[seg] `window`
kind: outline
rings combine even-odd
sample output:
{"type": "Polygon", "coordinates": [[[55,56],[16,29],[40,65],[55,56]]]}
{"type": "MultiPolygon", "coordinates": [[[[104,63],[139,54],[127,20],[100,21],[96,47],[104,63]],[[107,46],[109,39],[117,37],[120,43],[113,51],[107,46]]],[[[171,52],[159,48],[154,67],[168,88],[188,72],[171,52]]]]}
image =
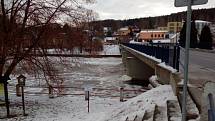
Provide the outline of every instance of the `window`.
{"type": "Polygon", "coordinates": [[[156,33],[155,36],[156,37],[157,37],[156,33]]]}
{"type": "Polygon", "coordinates": [[[153,34],[151,34],[152,39],[153,38],[153,34]]]}
{"type": "Polygon", "coordinates": [[[158,34],[158,37],[160,37],[160,34],[158,34]]]}
{"type": "Polygon", "coordinates": [[[163,37],[164,37],[164,34],[160,35],[163,37]]]}

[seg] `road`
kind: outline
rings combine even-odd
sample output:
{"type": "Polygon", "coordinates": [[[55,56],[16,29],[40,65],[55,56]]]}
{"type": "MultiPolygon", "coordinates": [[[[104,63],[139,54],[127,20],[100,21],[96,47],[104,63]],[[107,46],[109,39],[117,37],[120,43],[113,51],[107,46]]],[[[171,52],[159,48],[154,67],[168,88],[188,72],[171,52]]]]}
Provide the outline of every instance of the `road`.
{"type": "MultiPolygon", "coordinates": [[[[189,63],[191,66],[198,65],[202,67],[203,68],[209,69],[215,71],[215,53],[211,53],[198,51],[190,50],[189,63]]],[[[184,59],[183,52],[181,52],[181,57],[180,55],[182,62],[184,59]]]]}
{"type": "MultiPolygon", "coordinates": [[[[195,82],[195,81],[199,83],[204,83],[206,81],[214,81],[215,83],[215,53],[203,52],[202,51],[190,50],[189,63],[189,76],[191,80],[191,82],[195,82]]],[[[182,50],[180,56],[180,61],[184,63],[184,54],[182,50]]],[[[180,67],[180,71],[183,72],[183,69],[181,65],[180,67]]]]}

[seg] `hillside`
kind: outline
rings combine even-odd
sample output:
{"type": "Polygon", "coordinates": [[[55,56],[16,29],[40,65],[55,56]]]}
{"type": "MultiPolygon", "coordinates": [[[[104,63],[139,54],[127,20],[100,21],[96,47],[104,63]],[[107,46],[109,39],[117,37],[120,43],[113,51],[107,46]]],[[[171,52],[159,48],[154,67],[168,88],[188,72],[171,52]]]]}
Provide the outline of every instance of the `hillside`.
{"type": "MultiPolygon", "coordinates": [[[[103,27],[113,27],[111,28],[115,31],[120,28],[124,26],[135,25],[141,28],[142,29],[151,29],[155,28],[159,26],[166,26],[167,22],[172,21],[181,21],[186,19],[186,13],[185,11],[183,12],[173,13],[169,15],[160,16],[152,17],[139,18],[124,20],[109,20],[95,21],[91,23],[95,30],[100,31],[104,30],[103,29],[103,27]]],[[[213,22],[215,22],[215,8],[212,8],[208,9],[201,9],[193,10],[193,19],[203,20],[213,22]]]]}

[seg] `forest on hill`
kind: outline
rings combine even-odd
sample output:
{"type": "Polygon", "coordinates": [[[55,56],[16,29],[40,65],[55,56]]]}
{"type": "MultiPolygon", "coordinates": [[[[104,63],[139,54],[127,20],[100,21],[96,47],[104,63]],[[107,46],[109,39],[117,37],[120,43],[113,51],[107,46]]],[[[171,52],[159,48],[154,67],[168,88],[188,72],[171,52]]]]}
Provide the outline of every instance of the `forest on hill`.
{"type": "MultiPolygon", "coordinates": [[[[93,26],[94,30],[101,31],[103,31],[103,27],[111,27],[113,31],[115,31],[122,27],[127,26],[136,26],[142,29],[153,29],[158,27],[162,27],[167,25],[167,22],[174,21],[181,21],[186,20],[186,11],[183,12],[173,13],[169,15],[160,16],[152,17],[139,18],[124,20],[112,20],[114,19],[109,20],[95,21],[91,23],[91,26],[93,26]]],[[[200,20],[209,21],[215,23],[215,8],[211,8],[207,9],[201,9],[193,10],[193,13],[192,18],[195,20],[200,20]]]]}

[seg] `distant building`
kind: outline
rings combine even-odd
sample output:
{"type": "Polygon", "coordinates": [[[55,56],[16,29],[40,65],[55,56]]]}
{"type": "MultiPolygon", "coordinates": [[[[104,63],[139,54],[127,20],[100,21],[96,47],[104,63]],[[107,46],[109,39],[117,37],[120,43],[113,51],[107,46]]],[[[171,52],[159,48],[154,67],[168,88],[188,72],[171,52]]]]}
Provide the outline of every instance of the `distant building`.
{"type": "Polygon", "coordinates": [[[117,39],[120,43],[123,42],[129,42],[131,37],[130,36],[131,29],[130,31],[129,27],[122,27],[124,28],[120,28],[115,35],[117,35],[117,39]]]}
{"type": "Polygon", "coordinates": [[[138,37],[138,41],[142,42],[140,41],[147,41],[145,42],[155,40],[160,40],[165,39],[168,32],[169,31],[155,30],[144,30],[140,32],[138,37]]]}
{"type": "Polygon", "coordinates": [[[129,27],[123,27],[125,28],[120,28],[117,33],[118,33],[119,36],[124,36],[129,34],[130,32],[129,27]]]}
{"type": "Polygon", "coordinates": [[[183,22],[169,22],[168,21],[167,26],[159,27],[157,28],[158,30],[167,31],[170,33],[176,33],[180,32],[183,26],[183,22]]]}
{"type": "Polygon", "coordinates": [[[158,27],[158,30],[167,31],[168,31],[168,27],[158,27]]]}
{"type": "Polygon", "coordinates": [[[183,26],[183,22],[168,22],[167,25],[167,31],[171,33],[175,33],[180,32],[183,26]]]}

